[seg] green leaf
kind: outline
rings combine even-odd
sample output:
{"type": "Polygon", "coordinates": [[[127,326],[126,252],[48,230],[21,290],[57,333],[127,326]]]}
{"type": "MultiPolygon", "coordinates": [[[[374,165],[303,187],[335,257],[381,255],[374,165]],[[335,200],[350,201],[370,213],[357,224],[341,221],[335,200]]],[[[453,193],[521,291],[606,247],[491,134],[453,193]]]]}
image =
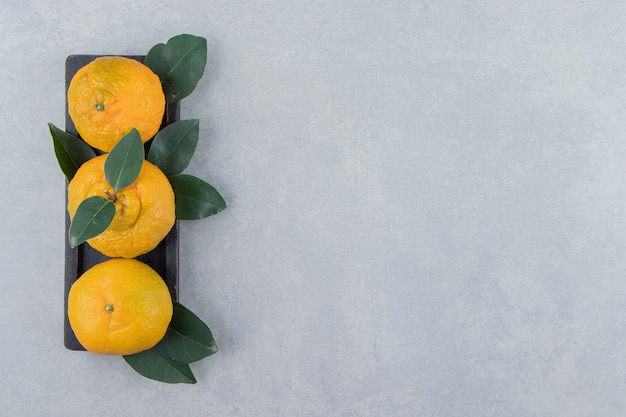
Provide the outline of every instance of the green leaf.
{"type": "Polygon", "coordinates": [[[132,129],[129,133],[124,136],[113,148],[107,156],[104,167],[105,176],[108,182],[113,188],[114,193],[130,185],[135,181],[141,170],[144,159],[144,149],[140,135],[136,129],[132,129]]]}
{"type": "Polygon", "coordinates": [[[124,360],[137,372],[145,377],[155,380],[168,383],[189,383],[194,384],[197,382],[188,364],[178,362],[166,357],[161,356],[151,349],[136,354],[123,356],[124,360]]]}
{"type": "Polygon", "coordinates": [[[79,205],[75,213],[69,228],[69,238],[70,246],[74,248],[89,239],[98,235],[108,228],[114,218],[116,211],[114,204],[109,200],[103,197],[98,196],[94,196],[86,199],[79,205]]]}
{"type": "Polygon", "coordinates": [[[144,60],[144,64],[160,77],[167,102],[173,102],[178,101],[187,96],[195,89],[204,72],[207,58],[207,42],[205,38],[185,34],[170,38],[166,44],[158,44],[151,48],[144,60]]]}
{"type": "Polygon", "coordinates": [[[188,364],[199,360],[216,352],[217,347],[209,328],[193,313],[175,300],[173,304],[174,309],[172,319],[165,336],[157,345],[150,349],[133,355],[125,355],[124,360],[138,373],[148,378],[167,383],[196,383],[196,380],[188,364]]]}
{"type": "Polygon", "coordinates": [[[172,186],[175,195],[176,217],[183,220],[192,220],[204,218],[218,213],[226,208],[226,203],[218,192],[213,186],[194,176],[182,174],[168,177],[172,186]]]}
{"type": "Polygon", "coordinates": [[[164,337],[152,350],[163,356],[169,357],[177,362],[188,363],[194,362],[216,353],[218,349],[211,332],[207,325],[192,312],[177,302],[174,302],[174,308],[172,320],[164,337]]]}
{"type": "Polygon", "coordinates": [[[52,137],[55,154],[60,167],[69,182],[72,179],[79,167],[88,160],[96,156],[96,154],[91,147],[82,140],[58,128],[51,123],[47,123],[52,137]]]}
{"type": "Polygon", "coordinates": [[[180,174],[188,165],[195,151],[199,135],[199,119],[193,119],[191,120],[181,120],[173,123],[167,126],[157,133],[151,144],[147,159],[158,167],[167,175],[173,175],[180,174]]]}

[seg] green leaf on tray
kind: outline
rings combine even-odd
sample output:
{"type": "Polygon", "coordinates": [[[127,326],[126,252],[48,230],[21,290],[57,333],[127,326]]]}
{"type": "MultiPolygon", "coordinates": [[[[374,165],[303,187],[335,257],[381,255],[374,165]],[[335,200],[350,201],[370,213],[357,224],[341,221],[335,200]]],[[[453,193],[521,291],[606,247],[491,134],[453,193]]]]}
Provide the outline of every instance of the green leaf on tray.
{"type": "Polygon", "coordinates": [[[108,182],[113,188],[113,193],[130,185],[135,181],[141,170],[143,164],[145,152],[139,132],[133,128],[129,133],[124,136],[120,140],[107,155],[104,167],[105,176],[108,182]]]}
{"type": "Polygon", "coordinates": [[[53,140],[54,149],[57,160],[61,169],[69,182],[72,179],[79,167],[88,160],[96,156],[94,150],[81,139],[62,130],[51,123],[47,123],[53,140]]]}
{"type": "Polygon", "coordinates": [[[173,301],[173,316],[164,338],[153,348],[131,355],[124,355],[125,361],[137,372],[145,377],[166,383],[196,383],[196,380],[188,364],[199,360],[216,352],[217,348],[211,332],[206,324],[199,319],[196,315],[176,301],[173,301]]]}
{"type": "Polygon", "coordinates": [[[199,136],[199,119],[193,119],[191,120],[180,120],[169,125],[159,131],[152,141],[148,154],[147,159],[159,168],[167,175],[176,175],[181,173],[188,165],[195,151],[199,136]]]}
{"type": "Polygon", "coordinates": [[[216,353],[218,349],[211,332],[207,325],[192,312],[177,302],[174,302],[174,310],[172,320],[163,339],[152,349],[162,356],[168,357],[178,362],[187,363],[191,363],[199,360],[216,353]]]}
{"type": "Polygon", "coordinates": [[[189,383],[194,384],[197,382],[188,364],[175,361],[170,358],[162,356],[151,349],[136,354],[123,356],[124,360],[137,372],[143,376],[158,381],[169,383],[189,383]]]}
{"type": "Polygon", "coordinates": [[[86,199],[79,205],[75,213],[69,228],[69,238],[70,246],[74,248],[89,239],[98,235],[108,228],[112,221],[117,210],[111,200],[98,196],[94,196],[86,199]]]}
{"type": "Polygon", "coordinates": [[[187,96],[195,89],[204,72],[207,58],[207,42],[205,38],[186,34],[181,34],[168,40],[166,44],[161,43],[152,47],[146,56],[144,62],[152,71],[160,77],[167,102],[173,102],[178,101],[187,96]]]}
{"type": "Polygon", "coordinates": [[[176,217],[182,220],[192,220],[204,218],[218,213],[226,208],[226,204],[224,200],[214,187],[200,179],[194,176],[183,174],[168,177],[172,186],[175,195],[176,217]]]}

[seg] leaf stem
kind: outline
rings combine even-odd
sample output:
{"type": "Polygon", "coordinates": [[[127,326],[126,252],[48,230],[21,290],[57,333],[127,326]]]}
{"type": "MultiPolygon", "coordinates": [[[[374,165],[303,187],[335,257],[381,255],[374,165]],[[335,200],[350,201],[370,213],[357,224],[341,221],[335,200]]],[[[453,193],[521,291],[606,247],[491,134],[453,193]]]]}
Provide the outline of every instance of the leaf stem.
{"type": "Polygon", "coordinates": [[[108,190],[106,190],[103,192],[107,195],[108,199],[114,203],[115,202],[117,198],[115,193],[112,193],[108,190]]]}

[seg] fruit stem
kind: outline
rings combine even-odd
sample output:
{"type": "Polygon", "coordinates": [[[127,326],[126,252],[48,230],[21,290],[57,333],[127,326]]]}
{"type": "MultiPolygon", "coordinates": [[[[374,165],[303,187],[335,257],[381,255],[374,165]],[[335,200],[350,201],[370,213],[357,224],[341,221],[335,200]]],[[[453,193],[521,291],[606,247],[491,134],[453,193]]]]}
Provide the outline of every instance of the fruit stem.
{"type": "Polygon", "coordinates": [[[113,195],[109,190],[105,190],[104,192],[107,196],[110,201],[115,202],[117,198],[114,192],[113,195]]]}
{"type": "Polygon", "coordinates": [[[98,111],[104,111],[105,109],[105,107],[103,103],[97,103],[95,106],[98,111]]]}
{"type": "Polygon", "coordinates": [[[112,304],[108,303],[106,303],[105,308],[106,312],[108,313],[112,313],[114,310],[114,306],[112,304]]]}

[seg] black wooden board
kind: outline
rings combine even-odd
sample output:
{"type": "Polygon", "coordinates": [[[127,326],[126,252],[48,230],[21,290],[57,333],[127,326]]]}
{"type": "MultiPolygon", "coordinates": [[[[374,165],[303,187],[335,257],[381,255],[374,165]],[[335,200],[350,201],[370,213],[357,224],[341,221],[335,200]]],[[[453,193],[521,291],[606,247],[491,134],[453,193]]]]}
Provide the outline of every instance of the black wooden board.
{"type": "MultiPolygon", "coordinates": [[[[87,270],[94,265],[110,259],[84,243],[76,248],[69,247],[68,232],[70,224],[69,215],[65,209],[65,283],[64,306],[64,344],[67,349],[74,350],[85,350],[76,338],[70,326],[67,314],[67,297],[72,284],[87,270]]],[[[177,219],[172,229],[166,237],[155,249],[148,253],[140,256],[137,259],[151,266],[165,281],[174,300],[178,300],[178,287],[179,265],[178,258],[179,234],[179,223],[177,219]]],[[[72,55],[67,57],[65,65],[65,129],[68,133],[78,136],[74,125],[67,111],[67,89],[72,78],[78,70],[101,55],[72,55]]],[[[179,102],[166,104],[162,127],[180,119],[180,113],[179,102]]],[[[126,56],[143,62],[144,56],[126,56]]],[[[150,141],[146,145],[146,153],[149,148],[150,141]]],[[[67,186],[66,188],[66,206],[67,204],[67,186]]],[[[103,152],[95,151],[100,154],[103,152]]]]}

